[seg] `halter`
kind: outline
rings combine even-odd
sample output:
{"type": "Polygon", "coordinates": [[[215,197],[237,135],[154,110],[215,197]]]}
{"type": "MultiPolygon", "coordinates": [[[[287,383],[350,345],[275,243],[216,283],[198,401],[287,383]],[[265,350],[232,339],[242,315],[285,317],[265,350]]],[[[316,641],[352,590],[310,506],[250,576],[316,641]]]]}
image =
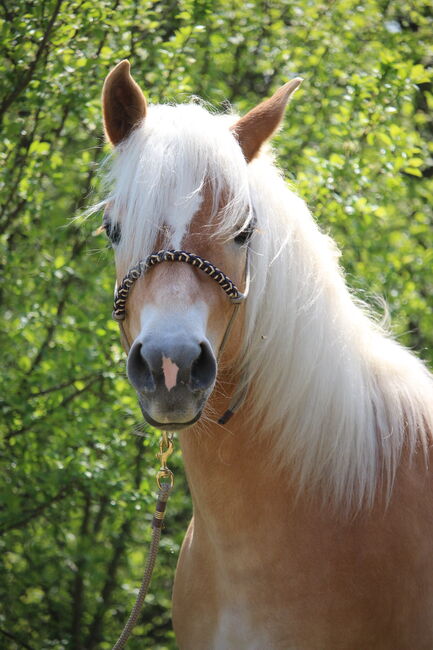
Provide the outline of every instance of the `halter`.
{"type": "MultiPolygon", "coordinates": [[[[244,292],[239,291],[236,285],[223,271],[206,259],[198,255],[181,250],[161,250],[146,257],[130,269],[117,288],[115,294],[112,317],[118,322],[121,334],[122,342],[128,353],[131,347],[126,335],[123,324],[126,317],[126,304],[131,289],[135,282],[145,274],[152,267],[163,262],[180,262],[189,264],[200,270],[216,282],[226,294],[234,305],[234,309],[227,326],[217,355],[220,357],[230,334],[240,304],[246,300],[249,292],[250,276],[249,253],[249,246],[246,248],[246,260],[244,273],[245,281],[245,287],[244,292]]],[[[246,397],[246,387],[236,390],[228,410],[217,420],[221,424],[225,424],[239,407],[246,397]]]]}
{"type": "Polygon", "coordinates": [[[249,287],[249,273],[248,254],[249,248],[247,248],[246,281],[245,293],[241,293],[233,282],[224,272],[207,260],[198,255],[180,250],[160,250],[159,252],[153,253],[133,266],[128,272],[117,289],[114,302],[113,315],[114,320],[118,321],[123,321],[126,316],[126,303],[132,285],[151,268],[156,265],[163,262],[181,262],[189,264],[197,268],[207,274],[212,279],[217,282],[233,303],[237,304],[242,302],[247,298],[249,287]]]}

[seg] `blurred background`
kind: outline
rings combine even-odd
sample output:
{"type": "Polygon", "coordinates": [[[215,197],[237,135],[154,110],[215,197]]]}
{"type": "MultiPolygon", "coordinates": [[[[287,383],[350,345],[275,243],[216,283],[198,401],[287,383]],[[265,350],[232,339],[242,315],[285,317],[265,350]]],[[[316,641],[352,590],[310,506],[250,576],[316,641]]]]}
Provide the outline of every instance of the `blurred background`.
{"type": "MultiPolygon", "coordinates": [[[[1,1],[0,191],[1,339],[0,648],[93,650],[111,648],[127,617],[141,579],[153,505],[158,433],[142,424],[133,391],[125,379],[125,360],[111,312],[114,273],[112,255],[104,236],[94,235],[102,217],[83,218],[84,209],[97,199],[97,169],[107,152],[102,133],[100,94],[104,78],[113,65],[129,57],[133,73],[151,102],[183,102],[198,94],[218,111],[246,111],[297,74],[306,79],[290,106],[274,145],[284,174],[310,206],[322,228],[338,241],[348,281],[355,293],[381,313],[386,300],[395,336],[433,366],[433,85],[433,21],[430,2],[397,0],[261,0],[78,0],[1,1]]],[[[158,565],[145,611],[128,648],[176,649],[170,621],[170,595],[177,555],[190,515],[190,502],[179,453],[175,459],[176,487],[169,506],[158,565]]]]}

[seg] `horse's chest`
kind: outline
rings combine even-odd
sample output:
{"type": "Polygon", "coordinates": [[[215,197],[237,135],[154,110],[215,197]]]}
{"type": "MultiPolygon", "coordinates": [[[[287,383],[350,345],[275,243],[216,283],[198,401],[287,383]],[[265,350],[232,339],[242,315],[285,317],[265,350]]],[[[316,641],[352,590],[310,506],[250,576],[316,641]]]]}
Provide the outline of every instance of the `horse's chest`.
{"type": "Polygon", "coordinates": [[[202,551],[201,545],[191,544],[188,532],[176,574],[173,604],[173,616],[177,641],[181,650],[231,650],[235,648],[241,650],[298,650],[291,637],[295,615],[290,610],[290,605],[278,596],[278,580],[285,572],[283,566],[280,573],[267,564],[264,550],[258,555],[256,551],[249,553],[245,547],[242,553],[233,552],[223,558],[207,547],[202,551]]]}
{"type": "Polygon", "coordinates": [[[433,647],[433,620],[432,543],[422,548],[419,542],[412,548],[411,539],[401,527],[392,531],[380,545],[378,538],[369,542],[369,531],[359,526],[353,535],[346,533],[335,539],[321,535],[315,540],[304,532],[299,543],[290,535],[272,551],[272,545],[263,543],[258,530],[254,538],[254,548],[244,540],[224,548],[224,553],[204,539],[198,543],[198,536],[193,540],[188,534],[178,568],[174,598],[174,619],[176,633],[180,650],[265,650],[356,650],[361,647],[379,650],[429,650],[433,647]]]}
{"type": "MultiPolygon", "coordinates": [[[[211,637],[209,647],[213,650],[226,650],[234,648],[247,648],[250,650],[262,650],[276,647],[274,636],[265,626],[257,627],[257,621],[254,620],[254,614],[248,608],[237,605],[231,606],[228,605],[219,612],[219,619],[212,638],[211,637]]],[[[292,646],[285,644],[284,648],[291,650],[292,646]]]]}
{"type": "MultiPolygon", "coordinates": [[[[287,611],[281,612],[270,612],[257,603],[252,602],[247,603],[242,598],[235,600],[229,598],[215,610],[201,606],[189,608],[188,622],[184,621],[179,625],[179,616],[176,622],[176,635],[180,650],[194,650],[199,648],[205,650],[300,650],[294,641],[289,631],[291,627],[289,623],[290,616],[287,611]]],[[[204,598],[202,605],[206,602],[204,598]]]]}

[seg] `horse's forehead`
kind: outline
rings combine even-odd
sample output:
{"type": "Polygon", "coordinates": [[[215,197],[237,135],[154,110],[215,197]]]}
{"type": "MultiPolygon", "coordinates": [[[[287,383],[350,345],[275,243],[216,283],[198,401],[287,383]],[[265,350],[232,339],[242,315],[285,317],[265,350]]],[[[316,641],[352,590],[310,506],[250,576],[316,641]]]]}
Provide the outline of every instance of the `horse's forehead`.
{"type": "Polygon", "coordinates": [[[205,243],[216,227],[216,223],[212,223],[214,221],[214,214],[215,209],[213,192],[209,184],[205,182],[200,190],[187,197],[180,197],[178,201],[175,201],[163,220],[163,226],[165,237],[170,240],[170,247],[177,249],[181,248],[183,243],[186,239],[195,243],[205,243]]]}
{"type": "Polygon", "coordinates": [[[186,197],[178,204],[172,205],[164,219],[164,225],[170,238],[170,246],[175,249],[179,249],[185,236],[189,229],[195,215],[199,212],[203,201],[203,197],[202,193],[198,192],[192,196],[186,197]]]}

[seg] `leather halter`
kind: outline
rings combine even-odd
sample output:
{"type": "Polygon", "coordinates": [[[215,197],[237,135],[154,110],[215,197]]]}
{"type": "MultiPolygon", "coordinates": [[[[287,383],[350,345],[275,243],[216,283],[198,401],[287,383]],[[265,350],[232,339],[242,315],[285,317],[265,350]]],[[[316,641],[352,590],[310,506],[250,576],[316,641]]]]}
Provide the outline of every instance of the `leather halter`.
{"type": "MultiPolygon", "coordinates": [[[[227,295],[234,305],[234,309],[227,326],[218,352],[218,358],[220,358],[233,326],[240,304],[246,300],[249,292],[250,276],[249,253],[249,245],[246,249],[245,278],[245,285],[244,292],[240,291],[231,279],[221,270],[209,261],[198,255],[181,250],[162,250],[151,254],[131,268],[116,289],[112,315],[119,325],[123,345],[128,353],[131,347],[126,335],[123,324],[126,317],[126,304],[131,289],[135,282],[140,278],[152,267],[163,262],[180,262],[192,265],[203,272],[216,282],[227,295]]],[[[229,420],[245,399],[247,388],[241,381],[241,388],[236,390],[229,407],[218,420],[219,424],[224,424],[229,420]]]]}

